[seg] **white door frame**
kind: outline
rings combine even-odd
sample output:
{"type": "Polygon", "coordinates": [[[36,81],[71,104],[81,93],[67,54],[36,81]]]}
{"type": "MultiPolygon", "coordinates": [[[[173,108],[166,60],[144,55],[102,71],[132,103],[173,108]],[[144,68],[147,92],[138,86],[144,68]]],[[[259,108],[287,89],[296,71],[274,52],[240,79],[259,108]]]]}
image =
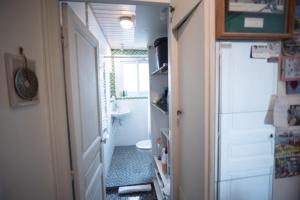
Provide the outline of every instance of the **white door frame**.
{"type": "Polygon", "coordinates": [[[41,10],[42,26],[44,57],[45,58],[44,63],[46,68],[47,92],[46,90],[48,102],[49,124],[51,152],[54,176],[55,199],[62,200],[73,200],[73,194],[70,169],[70,158],[69,154],[67,117],[64,77],[63,63],[60,24],[59,5],[57,0],[41,0],[41,10]]]}
{"type": "MultiPolygon", "coordinates": [[[[42,13],[41,11],[43,41],[47,83],[48,112],[49,114],[49,127],[51,139],[50,143],[53,167],[55,187],[55,196],[57,200],[73,200],[70,169],[68,142],[68,132],[66,110],[64,80],[63,61],[61,45],[61,36],[59,12],[59,4],[58,0],[41,0],[42,13]]],[[[205,159],[206,166],[205,169],[205,199],[215,200],[214,170],[215,162],[215,123],[214,114],[216,109],[215,74],[215,0],[203,0],[205,13],[205,47],[207,51],[205,51],[205,111],[206,115],[205,120],[205,141],[206,146],[205,159]]],[[[176,111],[178,110],[178,91],[177,46],[176,33],[169,29],[169,35],[170,41],[169,45],[170,51],[171,70],[169,82],[172,93],[170,93],[172,105],[170,111],[170,127],[173,132],[173,145],[178,147],[178,132],[176,111]]],[[[167,5],[171,2],[168,0],[95,0],[92,2],[103,3],[151,4],[153,3],[167,5]]],[[[174,154],[174,189],[172,189],[174,200],[178,200],[178,175],[179,171],[178,166],[178,149],[174,149],[173,156],[174,154]]]]}
{"type": "MultiPolygon", "coordinates": [[[[216,112],[217,105],[216,98],[217,95],[216,90],[216,78],[215,55],[215,0],[203,0],[204,8],[204,18],[205,42],[204,46],[206,50],[204,55],[205,61],[205,77],[205,93],[204,91],[205,99],[205,146],[205,185],[204,192],[205,200],[215,200],[216,198],[217,188],[215,184],[215,147],[216,149],[215,137],[216,121],[214,113],[216,112]]],[[[180,146],[179,136],[179,132],[177,124],[178,119],[176,113],[179,107],[179,99],[178,82],[179,78],[178,69],[178,44],[176,31],[169,29],[169,47],[171,52],[169,56],[170,64],[169,87],[171,88],[170,92],[170,102],[172,102],[170,110],[170,126],[173,136],[173,146],[180,146]]],[[[178,188],[180,179],[178,181],[179,173],[179,161],[175,159],[173,168],[174,172],[174,191],[173,189],[174,200],[178,200],[179,196],[179,190],[178,188]]],[[[179,157],[178,149],[174,149],[173,152],[174,157],[179,157]]]]}

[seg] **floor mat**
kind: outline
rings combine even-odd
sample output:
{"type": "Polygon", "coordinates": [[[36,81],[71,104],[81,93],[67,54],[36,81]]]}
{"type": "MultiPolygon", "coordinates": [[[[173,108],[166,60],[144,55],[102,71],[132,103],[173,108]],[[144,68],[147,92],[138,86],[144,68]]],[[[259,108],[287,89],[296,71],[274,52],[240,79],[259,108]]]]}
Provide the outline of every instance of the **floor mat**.
{"type": "Polygon", "coordinates": [[[155,191],[153,184],[152,185],[152,191],[150,192],[136,193],[123,195],[119,195],[118,192],[118,188],[108,188],[106,189],[107,197],[106,195],[106,200],[157,200],[156,194],[155,191]]]}
{"type": "Polygon", "coordinates": [[[106,178],[106,187],[115,187],[122,186],[135,185],[147,183],[152,183],[152,168],[151,151],[144,152],[137,150],[135,146],[117,146],[114,151],[112,159],[110,168],[108,174],[106,178]]]}

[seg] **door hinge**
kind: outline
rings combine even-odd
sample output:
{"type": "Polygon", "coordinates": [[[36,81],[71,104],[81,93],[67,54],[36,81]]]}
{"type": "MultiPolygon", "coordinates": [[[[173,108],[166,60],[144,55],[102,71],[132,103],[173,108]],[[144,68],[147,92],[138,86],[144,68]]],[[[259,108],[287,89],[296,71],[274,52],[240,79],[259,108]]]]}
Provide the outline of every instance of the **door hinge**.
{"type": "Polygon", "coordinates": [[[170,12],[171,13],[173,13],[175,11],[175,7],[171,6],[169,6],[170,12]]]}
{"type": "Polygon", "coordinates": [[[70,171],[70,173],[73,180],[75,176],[75,171],[73,170],[70,171]]]}
{"type": "Polygon", "coordinates": [[[175,9],[175,7],[171,6],[169,6],[170,18],[170,23],[172,23],[175,9]]]}
{"type": "Polygon", "coordinates": [[[181,116],[183,113],[181,110],[177,110],[177,116],[181,116]]]}
{"type": "Polygon", "coordinates": [[[63,27],[61,25],[61,38],[60,36],[61,40],[61,43],[63,48],[65,48],[65,40],[63,31],[63,27]]]}

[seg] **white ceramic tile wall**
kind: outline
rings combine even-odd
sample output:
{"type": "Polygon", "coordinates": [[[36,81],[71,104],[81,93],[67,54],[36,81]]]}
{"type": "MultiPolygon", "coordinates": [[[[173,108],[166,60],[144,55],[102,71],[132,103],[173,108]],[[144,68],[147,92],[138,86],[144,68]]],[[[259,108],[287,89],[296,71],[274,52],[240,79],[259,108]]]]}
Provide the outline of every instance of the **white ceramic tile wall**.
{"type": "Polygon", "coordinates": [[[115,139],[115,146],[122,146],[135,145],[138,141],[148,139],[148,99],[127,99],[125,100],[119,100],[117,101],[119,106],[122,107],[126,106],[127,107],[131,110],[131,113],[127,116],[122,119],[122,124],[121,126],[116,122],[113,127],[113,132],[115,139]]]}

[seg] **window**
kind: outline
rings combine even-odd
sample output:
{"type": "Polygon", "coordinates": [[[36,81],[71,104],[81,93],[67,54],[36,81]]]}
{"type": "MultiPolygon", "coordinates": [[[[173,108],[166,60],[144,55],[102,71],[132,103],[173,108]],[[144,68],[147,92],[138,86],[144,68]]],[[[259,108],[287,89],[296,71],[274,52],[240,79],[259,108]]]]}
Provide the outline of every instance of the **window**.
{"type": "Polygon", "coordinates": [[[140,61],[134,60],[132,61],[121,61],[116,64],[116,69],[115,67],[116,73],[116,93],[117,97],[146,97],[148,96],[149,88],[149,66],[147,62],[143,61],[140,61]]]}

